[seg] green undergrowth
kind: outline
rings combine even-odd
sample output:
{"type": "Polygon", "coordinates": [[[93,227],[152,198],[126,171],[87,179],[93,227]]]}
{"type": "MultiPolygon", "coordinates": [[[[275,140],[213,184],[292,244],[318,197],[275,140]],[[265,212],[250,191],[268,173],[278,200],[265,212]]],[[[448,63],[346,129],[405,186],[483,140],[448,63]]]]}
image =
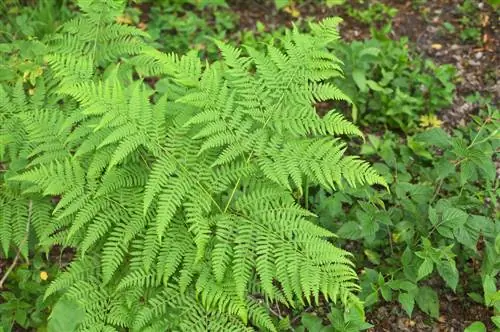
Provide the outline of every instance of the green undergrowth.
{"type": "MultiPolygon", "coordinates": [[[[0,113],[0,270],[6,273],[0,298],[0,332],[35,329],[42,331],[202,331],[361,331],[372,327],[364,314],[394,302],[410,320],[419,311],[434,321],[441,317],[440,304],[448,294],[484,307],[492,319],[472,324],[467,331],[500,328],[500,233],[498,157],[500,111],[488,95],[475,94],[466,98],[476,109],[460,128],[449,128],[439,119],[454,101],[458,79],[453,65],[438,65],[416,53],[408,39],[387,39],[396,10],[378,1],[374,6],[326,0],[317,6],[342,7],[351,18],[371,27],[370,39],[359,41],[341,41],[338,32],[339,19],[315,20],[300,16],[306,1],[275,1],[275,11],[297,17],[294,30],[257,21],[255,27],[240,29],[238,14],[231,9],[232,1],[137,1],[126,3],[104,0],[18,2],[6,0],[0,10],[0,113]]],[[[464,17],[475,8],[466,0],[459,8],[464,17]]]]}

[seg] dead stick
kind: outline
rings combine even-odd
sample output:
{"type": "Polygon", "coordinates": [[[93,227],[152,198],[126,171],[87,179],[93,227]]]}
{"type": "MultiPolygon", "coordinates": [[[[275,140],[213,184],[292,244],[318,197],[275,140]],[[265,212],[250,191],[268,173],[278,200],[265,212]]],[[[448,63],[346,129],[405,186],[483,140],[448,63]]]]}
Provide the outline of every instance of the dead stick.
{"type": "Polygon", "coordinates": [[[29,231],[31,219],[32,209],[32,200],[29,201],[28,210],[28,217],[25,235],[23,239],[20,244],[15,257],[12,263],[9,267],[4,275],[0,280],[0,289],[3,289],[3,286],[8,276],[12,271],[16,265],[20,257],[22,247],[27,240],[28,238],[29,231]]]}

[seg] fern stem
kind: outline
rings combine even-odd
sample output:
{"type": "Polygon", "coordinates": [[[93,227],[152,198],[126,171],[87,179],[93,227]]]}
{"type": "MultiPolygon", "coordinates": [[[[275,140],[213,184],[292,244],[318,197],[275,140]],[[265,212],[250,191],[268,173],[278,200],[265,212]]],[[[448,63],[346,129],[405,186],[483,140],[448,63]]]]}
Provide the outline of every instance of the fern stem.
{"type": "Polygon", "coordinates": [[[305,189],[304,187],[305,196],[304,201],[305,199],[305,209],[308,210],[309,210],[309,182],[307,177],[306,176],[305,183],[305,189]]]}
{"type": "Polygon", "coordinates": [[[231,194],[227,202],[223,212],[226,213],[233,198],[236,190],[239,185],[240,181],[241,181],[241,177],[239,177],[236,183],[231,192],[231,194]]]}
{"type": "MultiPolygon", "coordinates": [[[[272,115],[276,109],[278,109],[283,101],[285,96],[285,92],[283,93],[282,93],[277,103],[275,108],[268,117],[262,127],[264,130],[267,126],[272,117],[272,115]]],[[[224,212],[226,212],[234,196],[236,190],[241,180],[241,176],[240,176],[232,190],[230,197],[225,207],[224,212]]],[[[293,81],[300,67],[297,66],[293,74],[290,78],[289,81],[283,90],[284,91],[288,91],[288,89],[290,85],[293,81]]],[[[247,166],[248,165],[255,151],[255,145],[250,152],[248,157],[246,161],[247,166]]]]}
{"type": "MultiPolygon", "coordinates": [[[[197,184],[202,191],[206,194],[215,205],[221,213],[223,211],[221,207],[218,203],[201,183],[198,179],[195,179],[196,184],[197,184]]],[[[189,172],[185,166],[176,159],[178,158],[173,158],[174,160],[182,170],[188,174],[189,174],[189,172]]],[[[168,152],[164,147],[160,145],[160,149],[165,153],[169,153],[168,152]]],[[[226,208],[224,211],[224,213],[227,209],[227,205],[226,208]]]]}

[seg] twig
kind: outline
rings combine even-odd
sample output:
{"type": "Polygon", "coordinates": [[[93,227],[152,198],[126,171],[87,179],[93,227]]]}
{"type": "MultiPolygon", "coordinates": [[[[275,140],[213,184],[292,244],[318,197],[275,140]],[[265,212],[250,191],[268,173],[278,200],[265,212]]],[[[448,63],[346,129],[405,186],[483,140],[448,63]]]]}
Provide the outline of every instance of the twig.
{"type": "Polygon", "coordinates": [[[28,210],[28,218],[27,222],[25,235],[23,239],[20,243],[15,257],[13,261],[2,278],[0,280],[0,289],[3,289],[3,286],[6,280],[9,275],[13,270],[16,265],[18,260],[19,260],[21,253],[21,249],[25,242],[27,241],[28,237],[32,213],[32,200],[29,201],[28,210]]]}

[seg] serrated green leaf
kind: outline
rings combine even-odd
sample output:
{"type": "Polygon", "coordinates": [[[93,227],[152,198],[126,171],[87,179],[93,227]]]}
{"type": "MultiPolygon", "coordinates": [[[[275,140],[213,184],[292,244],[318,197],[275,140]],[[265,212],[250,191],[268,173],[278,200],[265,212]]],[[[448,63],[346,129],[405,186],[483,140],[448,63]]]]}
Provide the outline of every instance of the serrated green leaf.
{"type": "Polygon", "coordinates": [[[389,286],[385,285],[383,285],[380,289],[382,297],[383,297],[385,301],[391,301],[392,299],[392,290],[389,286]]]}
{"type": "Polygon", "coordinates": [[[364,301],[364,305],[367,307],[373,306],[375,304],[379,301],[379,296],[377,291],[371,293],[362,301],[364,301]]]}
{"type": "Polygon", "coordinates": [[[431,259],[427,258],[425,258],[418,270],[418,280],[420,280],[432,273],[434,265],[433,261],[431,259]]]}
{"type": "Polygon", "coordinates": [[[492,322],[494,323],[497,328],[500,328],[500,316],[493,316],[495,317],[491,317],[492,322]]]}
{"type": "Polygon", "coordinates": [[[413,253],[410,247],[406,247],[404,251],[402,256],[401,257],[401,261],[404,266],[410,265],[412,261],[413,257],[413,253]]]}
{"type": "Polygon", "coordinates": [[[353,221],[350,221],[341,226],[341,227],[336,233],[338,236],[342,238],[354,240],[361,239],[363,236],[362,230],[359,224],[353,221]]]}
{"type": "Polygon", "coordinates": [[[436,264],[436,267],[439,274],[443,279],[449,287],[455,291],[458,283],[459,275],[454,261],[450,260],[451,261],[444,261],[443,260],[441,264],[436,264]]]}
{"type": "Polygon", "coordinates": [[[386,283],[394,290],[404,290],[408,292],[411,292],[417,289],[419,287],[413,283],[409,281],[405,280],[393,280],[386,283]]]}
{"type": "Polygon", "coordinates": [[[379,48],[373,47],[368,47],[359,52],[359,57],[367,56],[371,56],[376,57],[380,54],[381,50],[379,48]]]}
{"type": "Polygon", "coordinates": [[[439,223],[437,230],[442,236],[449,238],[454,238],[454,231],[459,228],[463,226],[467,221],[468,215],[467,213],[459,209],[453,208],[449,208],[444,211],[442,215],[442,219],[439,223]]]}
{"type": "Polygon", "coordinates": [[[432,145],[436,146],[440,148],[448,148],[451,144],[450,138],[448,134],[441,128],[433,128],[425,131],[414,136],[415,140],[425,143],[428,145],[432,145]]]}
{"type": "Polygon", "coordinates": [[[309,331],[327,332],[328,328],[324,326],[321,318],[315,315],[307,313],[306,313],[302,315],[301,322],[304,327],[309,331]]]}
{"type": "Polygon", "coordinates": [[[435,165],[435,169],[437,173],[437,179],[444,179],[451,175],[451,174],[455,173],[455,170],[456,166],[448,160],[446,159],[442,159],[435,165]]]}
{"type": "Polygon", "coordinates": [[[408,293],[400,293],[398,297],[398,300],[409,317],[411,317],[414,307],[415,302],[415,298],[412,294],[408,293]]]}
{"type": "Polygon", "coordinates": [[[439,318],[439,302],[437,294],[434,290],[426,286],[419,289],[415,298],[416,302],[420,309],[429,315],[434,318],[439,318]]]}
{"type": "Polygon", "coordinates": [[[469,180],[475,178],[477,173],[475,164],[471,161],[470,160],[466,160],[461,163],[460,168],[460,184],[462,185],[466,184],[469,180]]]}
{"type": "Polygon", "coordinates": [[[484,301],[483,297],[479,294],[475,292],[471,292],[467,294],[472,300],[480,304],[483,304],[484,302],[484,301]]]}
{"type": "Polygon", "coordinates": [[[432,225],[437,225],[439,220],[438,219],[438,215],[435,208],[429,207],[429,209],[428,213],[429,219],[432,225]]]}

